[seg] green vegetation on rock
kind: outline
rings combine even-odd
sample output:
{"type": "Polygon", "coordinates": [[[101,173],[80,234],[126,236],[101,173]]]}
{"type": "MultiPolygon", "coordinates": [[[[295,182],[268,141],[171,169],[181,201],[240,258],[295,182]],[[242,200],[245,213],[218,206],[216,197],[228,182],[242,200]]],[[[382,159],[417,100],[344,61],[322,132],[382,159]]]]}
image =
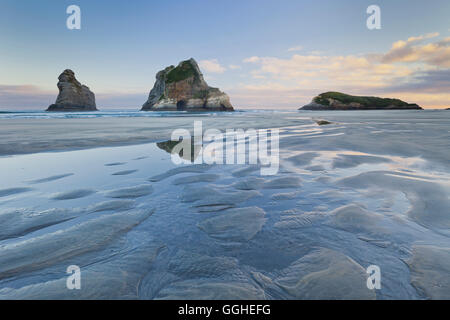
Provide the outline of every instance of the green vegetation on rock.
{"type": "Polygon", "coordinates": [[[314,102],[324,105],[329,105],[330,103],[328,99],[332,99],[337,100],[343,104],[358,103],[365,107],[384,108],[390,106],[406,106],[409,104],[399,99],[382,98],[374,97],[358,96],[354,96],[338,92],[328,92],[320,95],[314,99],[314,102]]]}
{"type": "Polygon", "coordinates": [[[148,99],[143,105],[142,110],[147,111],[190,111],[194,112],[213,111],[234,111],[228,96],[217,88],[210,87],[205,80],[195,59],[191,59],[180,62],[176,67],[172,65],[158,72],[156,76],[156,81],[149,95],[148,99]]]}
{"type": "Polygon", "coordinates": [[[422,108],[416,104],[411,104],[398,99],[373,97],[371,96],[354,96],[338,92],[327,92],[319,95],[314,98],[311,103],[302,107],[301,110],[406,110],[410,109],[417,110],[421,110],[422,108]]]}
{"type": "Polygon", "coordinates": [[[183,62],[178,66],[170,71],[167,75],[166,81],[167,83],[171,83],[181,81],[187,79],[191,77],[196,76],[196,71],[194,67],[189,60],[183,62]]]}
{"type": "Polygon", "coordinates": [[[320,96],[318,96],[313,99],[313,100],[315,103],[328,106],[329,104],[329,100],[326,99],[320,96]]]}

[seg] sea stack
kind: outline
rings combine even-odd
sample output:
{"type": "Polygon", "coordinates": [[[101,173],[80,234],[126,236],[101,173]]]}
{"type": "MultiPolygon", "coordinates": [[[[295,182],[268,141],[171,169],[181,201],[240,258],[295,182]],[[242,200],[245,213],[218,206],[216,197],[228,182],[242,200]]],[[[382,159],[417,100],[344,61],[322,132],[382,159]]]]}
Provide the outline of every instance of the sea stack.
{"type": "Polygon", "coordinates": [[[176,67],[170,66],[157,73],[156,78],[156,82],[150,93],[147,101],[142,108],[143,111],[192,111],[196,112],[207,111],[234,111],[233,107],[230,102],[228,95],[222,92],[217,88],[209,87],[205,81],[197,63],[194,59],[183,61],[176,67]]]}
{"type": "Polygon", "coordinates": [[[410,104],[398,99],[384,98],[361,96],[354,96],[338,92],[327,92],[319,95],[314,98],[311,103],[299,109],[302,110],[405,110],[407,109],[422,110],[420,106],[416,104],[410,104]]]}
{"type": "Polygon", "coordinates": [[[67,69],[58,77],[59,81],[57,85],[59,90],[59,93],[57,98],[55,104],[50,105],[47,111],[62,112],[96,111],[97,111],[94,92],[93,94],[87,86],[81,84],[75,77],[75,73],[71,70],[67,69]]]}

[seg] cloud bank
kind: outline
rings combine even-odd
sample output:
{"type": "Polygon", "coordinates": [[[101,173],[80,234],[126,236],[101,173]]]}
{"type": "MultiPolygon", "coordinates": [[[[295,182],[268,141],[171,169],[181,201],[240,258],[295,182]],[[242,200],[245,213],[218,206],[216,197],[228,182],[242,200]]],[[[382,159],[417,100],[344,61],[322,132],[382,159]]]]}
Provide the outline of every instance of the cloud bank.
{"type": "MultiPolygon", "coordinates": [[[[256,92],[262,92],[266,95],[264,99],[265,103],[288,105],[296,104],[299,106],[310,101],[313,96],[325,91],[343,91],[351,94],[391,96],[417,103],[425,107],[450,107],[450,48],[450,38],[439,39],[439,33],[432,33],[394,42],[389,52],[380,53],[345,55],[326,55],[319,52],[306,55],[295,54],[288,58],[251,56],[242,61],[253,67],[250,72],[253,79],[252,83],[243,84],[244,89],[254,92],[247,95],[249,102],[257,96],[256,92]]],[[[244,101],[246,92],[236,89],[237,96],[244,101]]]]}

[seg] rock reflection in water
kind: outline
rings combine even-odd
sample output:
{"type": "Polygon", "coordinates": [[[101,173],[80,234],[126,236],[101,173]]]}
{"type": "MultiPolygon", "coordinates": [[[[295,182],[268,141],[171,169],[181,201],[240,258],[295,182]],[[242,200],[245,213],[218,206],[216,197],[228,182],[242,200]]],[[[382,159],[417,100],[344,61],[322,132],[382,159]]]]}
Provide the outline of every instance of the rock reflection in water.
{"type": "MultiPolygon", "coordinates": [[[[180,150],[178,154],[182,159],[189,161],[193,163],[197,158],[199,156],[201,149],[202,151],[202,146],[198,145],[196,146],[193,138],[186,142],[191,143],[191,154],[183,154],[185,153],[183,149],[180,150]]],[[[183,141],[182,138],[181,140],[175,141],[170,140],[168,141],[157,143],[157,146],[161,149],[171,154],[174,152],[174,148],[180,143],[183,141]]]]}

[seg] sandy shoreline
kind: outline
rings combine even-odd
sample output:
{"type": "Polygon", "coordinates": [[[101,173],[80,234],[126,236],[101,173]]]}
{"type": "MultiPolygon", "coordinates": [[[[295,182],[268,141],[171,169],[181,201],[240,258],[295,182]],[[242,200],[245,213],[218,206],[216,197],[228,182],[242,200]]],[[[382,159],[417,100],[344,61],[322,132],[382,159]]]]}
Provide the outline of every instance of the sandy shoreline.
{"type": "Polygon", "coordinates": [[[122,146],[141,144],[170,140],[172,132],[177,129],[187,129],[193,132],[194,121],[202,121],[204,131],[211,128],[222,130],[231,129],[258,129],[281,128],[309,125],[316,125],[316,120],[326,119],[337,124],[343,124],[357,130],[368,127],[364,132],[369,140],[365,144],[357,135],[348,134],[345,138],[327,139],[321,148],[335,150],[339,149],[396,155],[420,156],[445,165],[448,161],[447,150],[450,146],[447,138],[450,133],[447,129],[450,121],[448,112],[442,111],[410,111],[364,111],[360,112],[352,111],[322,112],[301,111],[229,113],[215,114],[187,114],[179,116],[161,117],[115,117],[93,118],[43,119],[0,119],[0,156],[88,149],[92,148],[122,146]],[[392,145],[384,147],[375,130],[371,130],[370,124],[388,126],[392,116],[401,129],[392,131],[393,137],[392,145]],[[420,134],[421,126],[426,127],[430,134],[420,134]],[[408,136],[414,132],[414,137],[408,136]]]}
{"type": "Polygon", "coordinates": [[[222,115],[214,117],[194,116],[159,118],[20,120],[6,121],[1,131],[3,152],[39,152],[30,154],[0,157],[0,194],[0,299],[373,299],[414,299],[449,298],[450,234],[450,173],[448,168],[450,132],[450,119],[441,113],[394,112],[390,113],[300,113],[222,115]],[[203,120],[204,128],[280,128],[280,169],[275,176],[262,176],[259,165],[175,165],[167,151],[154,143],[134,144],[152,140],[167,140],[174,128],[192,129],[194,120],[203,120]],[[80,266],[83,274],[83,291],[69,291],[66,287],[66,268],[70,265],[80,266]],[[366,269],[374,264],[382,271],[382,288],[376,292],[368,289],[366,269]],[[328,119],[332,124],[319,126],[312,119],[328,119]],[[119,143],[131,145],[115,147],[119,143]],[[63,152],[48,152],[57,149],[63,152]]]}
{"type": "Polygon", "coordinates": [[[220,130],[229,129],[245,129],[249,128],[258,129],[272,128],[303,124],[309,119],[298,113],[292,113],[293,118],[286,117],[286,113],[247,114],[243,116],[237,114],[223,114],[219,116],[203,115],[189,115],[177,117],[131,118],[126,117],[122,118],[64,119],[0,119],[0,156],[44,152],[75,150],[101,147],[118,146],[147,143],[169,140],[174,129],[185,129],[192,130],[194,121],[202,120],[204,129],[215,128],[220,130]]]}

